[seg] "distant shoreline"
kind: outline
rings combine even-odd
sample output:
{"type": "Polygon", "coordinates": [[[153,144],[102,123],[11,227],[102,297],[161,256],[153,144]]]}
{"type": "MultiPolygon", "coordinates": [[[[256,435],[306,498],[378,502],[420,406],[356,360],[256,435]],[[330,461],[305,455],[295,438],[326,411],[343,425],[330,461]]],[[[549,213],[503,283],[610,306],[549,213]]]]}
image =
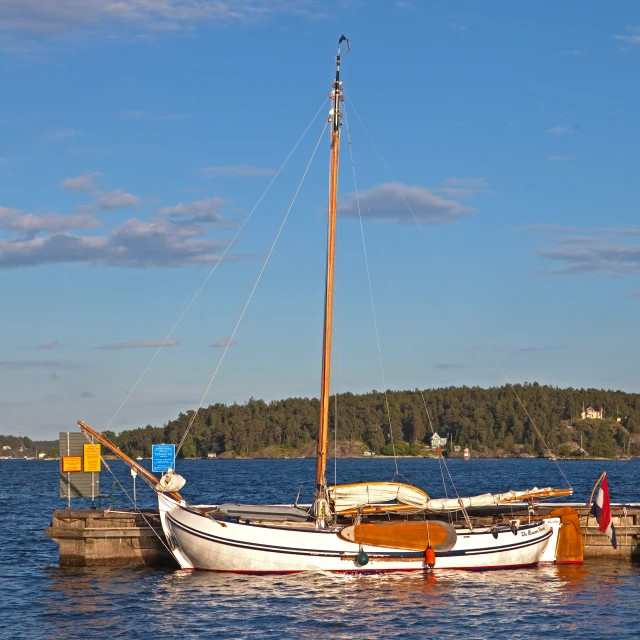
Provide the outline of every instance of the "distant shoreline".
{"type": "MultiPolygon", "coordinates": [[[[474,456],[465,461],[490,460],[541,460],[546,459],[550,461],[567,462],[604,461],[629,461],[640,456],[632,456],[623,458],[619,457],[608,458],[604,457],[560,458],[553,459],[542,456],[474,456]]],[[[190,458],[179,458],[179,460],[248,460],[314,460],[313,456],[218,456],[214,458],[194,457],[190,458]]],[[[59,457],[36,458],[32,457],[0,457],[0,461],[60,461],[59,457]]],[[[371,460],[376,459],[393,460],[394,456],[381,455],[371,456],[338,456],[337,459],[371,460]]],[[[400,459],[414,459],[437,460],[437,456],[403,455],[394,457],[400,459]]],[[[104,455],[104,460],[119,460],[116,455],[104,455]]],[[[461,456],[449,457],[444,456],[443,460],[464,460],[461,456]]],[[[150,456],[142,460],[151,460],[150,456]]]]}

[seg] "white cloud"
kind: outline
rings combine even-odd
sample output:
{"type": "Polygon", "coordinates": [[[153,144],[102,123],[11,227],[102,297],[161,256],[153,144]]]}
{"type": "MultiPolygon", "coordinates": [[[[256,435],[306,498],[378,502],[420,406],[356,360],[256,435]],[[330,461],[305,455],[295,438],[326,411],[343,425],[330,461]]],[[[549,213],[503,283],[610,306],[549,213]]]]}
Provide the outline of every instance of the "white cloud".
{"type": "Polygon", "coordinates": [[[484,178],[471,178],[456,177],[443,180],[443,187],[434,190],[434,193],[450,197],[459,198],[471,197],[481,191],[486,190],[486,182],[484,178]]]}
{"type": "Polygon", "coordinates": [[[187,204],[181,203],[171,207],[162,208],[157,211],[157,215],[163,217],[188,217],[195,222],[207,222],[226,223],[226,220],[220,212],[220,208],[229,201],[220,197],[215,197],[210,199],[195,201],[187,204]]]}
{"type": "Polygon", "coordinates": [[[181,345],[179,341],[170,339],[165,341],[159,340],[133,340],[128,342],[108,344],[96,348],[104,350],[115,350],[137,348],[157,348],[161,346],[168,347],[181,345]]]}
{"type": "Polygon", "coordinates": [[[613,36],[614,39],[620,42],[628,47],[638,45],[640,45],[640,27],[627,27],[627,30],[631,32],[625,35],[621,35],[617,34],[613,36]]]}
{"type": "Polygon", "coordinates": [[[469,368],[468,365],[449,363],[437,363],[433,366],[437,369],[442,370],[456,370],[460,369],[469,368]]]}
{"type": "Polygon", "coordinates": [[[568,135],[574,131],[574,125],[570,123],[565,124],[557,125],[548,129],[549,134],[556,137],[568,135]]]}
{"type": "MultiPolygon", "coordinates": [[[[8,237],[0,237],[0,268],[12,268],[53,264],[81,264],[102,266],[147,268],[152,267],[177,267],[215,264],[227,244],[227,240],[210,238],[213,228],[230,226],[219,209],[229,201],[219,197],[162,208],[148,219],[129,218],[107,234],[82,234],[102,226],[95,214],[100,210],[109,210],[136,205],[140,197],[117,189],[106,194],[92,191],[95,201],[77,206],[74,215],[47,214],[43,215],[23,214],[17,209],[0,206],[0,231],[8,232],[8,237]]],[[[65,187],[82,192],[93,188],[92,175],[69,178],[61,184],[65,187]]]]}
{"type": "Polygon", "coordinates": [[[95,189],[95,182],[102,174],[96,172],[66,179],[59,185],[63,188],[80,193],[92,193],[95,189]]]}
{"type": "Polygon", "coordinates": [[[100,221],[95,218],[84,215],[69,215],[47,214],[37,216],[33,214],[22,214],[17,210],[0,207],[0,229],[11,231],[22,234],[33,235],[46,232],[51,233],[66,231],[74,229],[92,229],[100,226],[100,221]]]}
{"type": "Polygon", "coordinates": [[[2,225],[3,221],[10,219],[18,215],[19,211],[15,209],[6,207],[0,206],[0,225],[2,225]]]}
{"type": "MultiPolygon", "coordinates": [[[[409,224],[414,223],[414,215],[418,222],[435,223],[442,223],[453,222],[462,217],[474,213],[475,209],[466,206],[454,200],[442,198],[426,188],[409,186],[398,183],[386,183],[371,189],[360,191],[361,209],[362,216],[366,219],[369,215],[376,219],[402,224],[409,224]]],[[[349,194],[339,206],[340,214],[357,218],[358,212],[355,194],[349,194]]]]}
{"type": "Polygon", "coordinates": [[[515,231],[530,231],[548,233],[561,233],[575,231],[574,227],[560,225],[540,224],[533,224],[516,228],[515,231]]]}
{"type": "Polygon", "coordinates": [[[236,345],[236,341],[231,339],[230,337],[223,337],[214,343],[209,345],[208,346],[216,348],[224,348],[228,346],[236,345]]]}
{"type": "Polygon", "coordinates": [[[121,112],[121,116],[126,119],[141,119],[147,117],[147,112],[139,110],[126,110],[121,112]]]}
{"type": "Polygon", "coordinates": [[[93,202],[89,203],[85,203],[81,204],[75,206],[75,212],[77,215],[88,216],[94,214],[97,210],[97,205],[93,202]]]}
{"type": "Polygon", "coordinates": [[[486,181],[484,178],[476,177],[452,177],[444,180],[443,183],[446,186],[452,186],[465,188],[469,188],[480,189],[486,186],[486,181]]]}
{"type": "Polygon", "coordinates": [[[321,8],[321,4],[313,0],[3,0],[0,4],[0,31],[28,34],[32,36],[55,35],[75,30],[100,27],[102,32],[122,33],[122,29],[127,27],[139,31],[143,29],[151,32],[174,31],[192,28],[201,23],[220,23],[249,22],[263,19],[277,13],[290,13],[300,15],[317,16],[316,6],[321,8]]]}
{"type": "Polygon", "coordinates": [[[0,368],[15,370],[31,369],[50,368],[61,368],[68,369],[75,368],[75,365],[65,360],[4,360],[0,362],[0,368]]]}
{"type": "Polygon", "coordinates": [[[0,239],[0,268],[11,268],[52,264],[70,263],[102,266],[146,268],[153,267],[176,267],[214,264],[218,259],[227,242],[201,237],[208,229],[201,225],[181,225],[168,220],[157,220],[141,221],[134,218],[126,221],[111,234],[102,236],[83,236],[64,233],[57,233],[41,237],[21,239],[0,239]]]}
{"type": "Polygon", "coordinates": [[[559,346],[552,346],[532,347],[528,347],[513,349],[509,350],[509,353],[514,354],[530,353],[533,352],[548,351],[563,350],[568,347],[561,345],[559,346]]]}
{"type": "Polygon", "coordinates": [[[104,194],[99,197],[97,202],[98,206],[101,210],[112,210],[120,208],[125,208],[134,206],[138,204],[140,199],[139,197],[133,194],[125,192],[120,189],[118,189],[105,194],[104,194]]]}
{"type": "Polygon", "coordinates": [[[69,153],[77,155],[98,156],[104,156],[110,154],[111,150],[99,147],[93,146],[75,146],[68,149],[69,153]]]}
{"type": "Polygon", "coordinates": [[[38,348],[45,349],[52,349],[57,347],[61,344],[56,340],[52,341],[49,341],[42,344],[38,345],[38,348]]]}
{"type": "Polygon", "coordinates": [[[633,226],[631,227],[597,227],[596,230],[599,233],[604,233],[612,235],[622,235],[626,236],[631,235],[640,235],[640,226],[633,226]]]}
{"type": "Polygon", "coordinates": [[[640,274],[640,246],[619,243],[597,237],[585,236],[558,238],[555,247],[538,251],[539,255],[546,259],[560,264],[557,268],[544,271],[543,273],[557,275],[601,275],[618,277],[640,274]]]}
{"type": "Polygon", "coordinates": [[[213,178],[222,177],[238,178],[243,177],[259,177],[272,175],[276,172],[272,169],[256,167],[251,165],[241,164],[242,165],[215,166],[202,168],[201,171],[205,176],[213,178]]]}
{"type": "MultiPolygon", "coordinates": [[[[50,139],[65,139],[73,137],[77,135],[78,131],[74,129],[63,129],[53,131],[43,134],[43,138],[50,139]]],[[[0,2],[0,7],[2,6],[0,2]]],[[[1,10],[0,15],[1,17],[1,10]]]]}

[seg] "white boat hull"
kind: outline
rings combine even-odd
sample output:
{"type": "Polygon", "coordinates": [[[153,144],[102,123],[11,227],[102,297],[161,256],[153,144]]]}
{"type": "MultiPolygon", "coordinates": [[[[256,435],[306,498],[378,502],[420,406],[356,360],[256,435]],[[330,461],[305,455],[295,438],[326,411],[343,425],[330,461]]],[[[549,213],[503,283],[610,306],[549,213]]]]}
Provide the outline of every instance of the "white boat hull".
{"type": "MultiPolygon", "coordinates": [[[[418,571],[427,569],[424,552],[364,545],[362,549],[368,554],[368,562],[362,566],[355,560],[362,546],[344,540],[338,536],[337,529],[316,530],[288,524],[243,523],[217,520],[185,508],[161,495],[159,502],[163,527],[174,556],[182,568],[241,573],[289,573],[305,571],[362,572],[418,571]]],[[[520,526],[515,533],[507,528],[496,532],[487,527],[459,530],[455,546],[449,551],[436,554],[436,569],[482,570],[536,566],[554,533],[544,520],[520,526]]]]}
{"type": "Polygon", "coordinates": [[[561,526],[561,520],[558,516],[554,518],[547,518],[546,522],[552,532],[552,534],[544,551],[539,561],[542,564],[552,564],[556,562],[556,556],[559,534],[561,526]]]}

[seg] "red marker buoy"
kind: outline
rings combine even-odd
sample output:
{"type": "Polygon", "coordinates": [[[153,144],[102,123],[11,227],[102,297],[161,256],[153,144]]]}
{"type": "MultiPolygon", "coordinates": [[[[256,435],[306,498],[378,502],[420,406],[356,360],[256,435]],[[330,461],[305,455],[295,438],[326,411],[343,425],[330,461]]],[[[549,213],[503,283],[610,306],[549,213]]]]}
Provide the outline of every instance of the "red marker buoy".
{"type": "Polygon", "coordinates": [[[425,562],[429,568],[434,568],[436,562],[436,558],[434,549],[429,545],[425,551],[425,562]]]}

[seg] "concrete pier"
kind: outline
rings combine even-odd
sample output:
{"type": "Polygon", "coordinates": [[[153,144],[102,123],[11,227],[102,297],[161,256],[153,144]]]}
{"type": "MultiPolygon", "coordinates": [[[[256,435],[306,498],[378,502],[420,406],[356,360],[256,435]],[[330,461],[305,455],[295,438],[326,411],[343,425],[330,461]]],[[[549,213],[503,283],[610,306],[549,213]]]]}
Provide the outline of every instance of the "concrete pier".
{"type": "MultiPolygon", "coordinates": [[[[60,567],[76,566],[164,566],[177,567],[177,564],[164,545],[164,536],[157,512],[150,511],[143,514],[125,510],[64,509],[53,512],[52,525],[44,532],[59,544],[60,567]]],[[[614,550],[607,536],[600,533],[594,517],[590,516],[587,524],[587,507],[573,504],[579,513],[583,537],[585,561],[591,558],[606,558],[612,560],[640,562],[640,508],[635,506],[624,509],[612,507],[612,518],[616,529],[618,548],[614,550]]],[[[553,507],[547,504],[538,509],[541,516],[553,507]]],[[[526,510],[520,514],[515,509],[512,516],[526,518],[526,510]]]]}
{"type": "Polygon", "coordinates": [[[612,509],[612,520],[616,531],[617,549],[613,548],[609,539],[606,535],[600,533],[597,522],[593,516],[589,516],[587,528],[587,517],[586,508],[580,513],[580,520],[583,534],[584,550],[584,558],[605,558],[629,561],[640,562],[640,509],[636,508],[627,509],[622,512],[618,509],[612,509]]]}
{"type": "Polygon", "coordinates": [[[66,509],[54,511],[51,526],[46,528],[45,534],[59,544],[60,567],[96,566],[178,566],[164,544],[164,536],[157,512],[144,512],[142,515],[133,511],[119,510],[66,509]]]}

